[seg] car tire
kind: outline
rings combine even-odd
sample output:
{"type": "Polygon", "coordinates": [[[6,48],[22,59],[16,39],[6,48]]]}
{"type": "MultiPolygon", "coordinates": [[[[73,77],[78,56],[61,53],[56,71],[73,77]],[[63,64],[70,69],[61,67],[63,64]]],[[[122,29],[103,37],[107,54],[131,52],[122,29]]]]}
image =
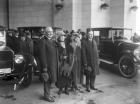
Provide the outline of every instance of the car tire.
{"type": "Polygon", "coordinates": [[[33,67],[31,65],[30,68],[29,66],[25,75],[24,74],[23,86],[26,87],[27,87],[31,84],[32,80],[32,71],[33,67]]]}
{"type": "Polygon", "coordinates": [[[129,55],[123,55],[119,60],[118,64],[118,68],[121,75],[126,78],[131,78],[135,76],[137,72],[137,69],[135,67],[133,58],[129,55]]]}

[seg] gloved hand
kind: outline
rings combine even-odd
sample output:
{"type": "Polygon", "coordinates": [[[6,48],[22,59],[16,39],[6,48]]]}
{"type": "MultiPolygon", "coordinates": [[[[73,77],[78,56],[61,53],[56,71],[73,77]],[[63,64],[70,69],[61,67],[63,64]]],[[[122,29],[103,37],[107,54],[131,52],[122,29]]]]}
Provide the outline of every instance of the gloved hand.
{"type": "Polygon", "coordinates": [[[65,76],[69,76],[71,72],[71,70],[65,70],[63,71],[64,75],[65,76]]]}
{"type": "Polygon", "coordinates": [[[84,70],[88,70],[88,69],[87,65],[84,65],[84,70]]]}
{"type": "Polygon", "coordinates": [[[66,56],[62,57],[65,59],[68,57],[66,56]]]}
{"type": "Polygon", "coordinates": [[[65,75],[69,75],[71,71],[72,67],[68,64],[64,64],[64,65],[61,69],[61,75],[63,73],[65,75]]]}
{"type": "Polygon", "coordinates": [[[92,70],[92,69],[89,65],[87,69],[90,73],[92,70]]]}
{"type": "Polygon", "coordinates": [[[49,74],[46,72],[45,72],[41,74],[42,77],[45,82],[47,82],[49,79],[49,74]]]}

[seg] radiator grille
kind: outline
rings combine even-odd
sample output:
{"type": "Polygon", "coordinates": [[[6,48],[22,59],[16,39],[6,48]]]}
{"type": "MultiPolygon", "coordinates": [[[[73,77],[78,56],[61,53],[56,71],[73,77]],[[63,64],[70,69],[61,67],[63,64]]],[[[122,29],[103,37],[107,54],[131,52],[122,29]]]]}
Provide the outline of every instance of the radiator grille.
{"type": "Polygon", "coordinates": [[[12,69],[13,65],[13,59],[14,55],[12,51],[8,50],[10,51],[0,51],[0,68],[7,68],[11,67],[12,69]]]}

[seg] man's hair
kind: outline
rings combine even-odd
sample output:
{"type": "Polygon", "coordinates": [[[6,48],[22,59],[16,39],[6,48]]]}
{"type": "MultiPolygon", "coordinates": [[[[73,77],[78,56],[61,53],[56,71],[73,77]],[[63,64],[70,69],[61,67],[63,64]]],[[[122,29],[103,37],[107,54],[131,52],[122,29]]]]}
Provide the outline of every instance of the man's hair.
{"type": "Polygon", "coordinates": [[[52,27],[46,27],[46,32],[51,31],[53,31],[52,27]]]}

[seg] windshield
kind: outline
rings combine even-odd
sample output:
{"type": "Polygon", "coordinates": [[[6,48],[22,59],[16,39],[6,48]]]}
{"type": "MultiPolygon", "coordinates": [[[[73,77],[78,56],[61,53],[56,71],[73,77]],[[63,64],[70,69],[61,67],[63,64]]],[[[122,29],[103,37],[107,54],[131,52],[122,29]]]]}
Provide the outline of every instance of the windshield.
{"type": "Polygon", "coordinates": [[[118,30],[120,29],[116,29],[114,30],[110,30],[109,34],[110,38],[111,36],[115,38],[113,39],[124,39],[131,40],[132,35],[132,31],[127,29],[125,30],[126,29],[122,29],[118,30]]]}
{"type": "Polygon", "coordinates": [[[6,40],[5,31],[0,31],[0,46],[2,46],[6,44],[6,40]]]}

